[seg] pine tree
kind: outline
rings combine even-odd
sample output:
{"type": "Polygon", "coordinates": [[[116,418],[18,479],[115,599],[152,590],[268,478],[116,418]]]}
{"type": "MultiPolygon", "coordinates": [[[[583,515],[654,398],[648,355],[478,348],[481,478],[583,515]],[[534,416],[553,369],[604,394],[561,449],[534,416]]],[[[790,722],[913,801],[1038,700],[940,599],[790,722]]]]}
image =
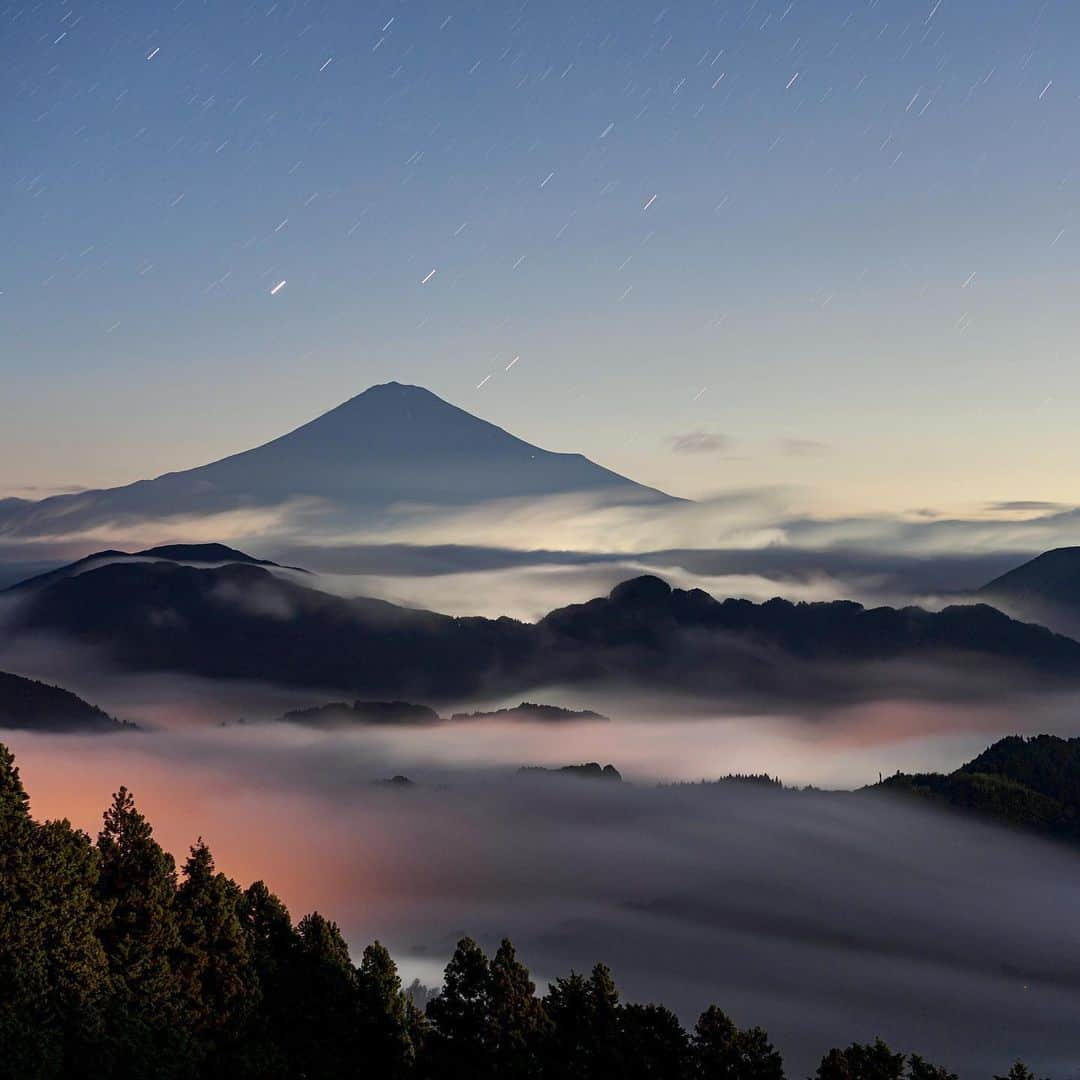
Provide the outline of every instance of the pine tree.
{"type": "Polygon", "coordinates": [[[427,1017],[431,1024],[426,1063],[429,1075],[440,1080],[479,1080],[492,1074],[492,1058],[488,1027],[490,1004],[491,978],[488,959],[478,945],[469,937],[459,941],[452,957],[445,969],[443,990],[427,1007],[427,1017]]]}
{"type": "Polygon", "coordinates": [[[488,1037],[496,1075],[507,1080],[527,1080],[540,1075],[540,1046],[547,1024],[543,1006],[535,994],[535,986],[526,967],[517,958],[513,944],[504,938],[490,964],[488,1037]]]}
{"type": "Polygon", "coordinates": [[[832,1049],[825,1055],[817,1071],[817,1080],[902,1080],[904,1073],[905,1055],[895,1053],[878,1037],[873,1044],[851,1044],[846,1050],[832,1049]]]}
{"type": "Polygon", "coordinates": [[[194,1030],[205,1042],[208,1049],[219,1051],[238,1040],[258,1003],[258,983],[247,936],[240,918],[241,891],[235,883],[216,871],[212,855],[201,839],[193,847],[183,869],[184,879],[175,897],[180,943],[174,965],[194,1030]]]}
{"type": "Polygon", "coordinates": [[[107,964],[98,937],[106,913],[95,894],[99,863],[88,837],[64,820],[37,825],[30,818],[28,800],[10,751],[0,744],[0,1047],[0,1076],[27,1078],[80,1075],[96,1061],[102,1041],[102,1017],[107,991],[107,964]]]}
{"type": "Polygon", "coordinates": [[[119,1071],[149,1077],[182,1076],[198,1051],[189,1038],[189,1017],[172,965],[179,954],[180,940],[175,901],[177,884],[174,859],[153,839],[153,831],[126,788],[120,788],[106,812],[97,844],[101,870],[97,895],[111,912],[101,936],[110,971],[112,998],[111,1028],[115,1039],[114,1051],[119,1071]]]}
{"type": "Polygon", "coordinates": [[[604,964],[596,964],[588,980],[576,973],[555,981],[544,1000],[544,1006],[552,1027],[546,1041],[545,1068],[549,1075],[572,1075],[593,1080],[614,1080],[622,1071],[619,994],[610,971],[604,964]]]}
{"type": "Polygon", "coordinates": [[[303,918],[297,926],[297,947],[287,987],[287,1011],[289,1019],[288,1052],[294,1074],[331,1080],[353,1076],[362,1060],[363,1050],[359,1032],[359,1008],[356,972],[350,960],[348,948],[336,924],[316,912],[303,918]]]}
{"type": "Polygon", "coordinates": [[[412,1035],[413,1014],[401,985],[396,966],[387,949],[377,941],[365,948],[357,974],[359,1011],[365,1062],[374,1075],[391,1080],[399,1080],[409,1074],[415,1057],[412,1035]]]}
{"type": "Polygon", "coordinates": [[[909,1080],[959,1080],[958,1075],[943,1067],[932,1064],[916,1054],[912,1054],[909,1059],[907,1076],[909,1080]]]}
{"type": "Polygon", "coordinates": [[[623,1077],[627,1080],[684,1080],[688,1075],[690,1060],[690,1046],[688,1037],[672,1011],[659,1004],[628,1004],[623,1006],[620,1015],[620,1053],[623,1077]]]}
{"type": "Polygon", "coordinates": [[[1005,1077],[994,1076],[994,1080],[1036,1080],[1035,1075],[1021,1060],[1016,1060],[1005,1077]]]}
{"type": "Polygon", "coordinates": [[[769,1042],[766,1033],[760,1028],[740,1030],[724,1012],[714,1004],[702,1014],[695,1027],[693,1042],[693,1074],[696,1080],[783,1080],[784,1074],[782,1059],[769,1042]]]}
{"type": "Polygon", "coordinates": [[[290,1077],[288,1050],[292,1025],[291,983],[296,965],[299,940],[286,907],[260,880],[245,889],[237,907],[259,989],[258,1010],[248,1018],[246,1044],[241,1074],[265,1080],[290,1077]]]}

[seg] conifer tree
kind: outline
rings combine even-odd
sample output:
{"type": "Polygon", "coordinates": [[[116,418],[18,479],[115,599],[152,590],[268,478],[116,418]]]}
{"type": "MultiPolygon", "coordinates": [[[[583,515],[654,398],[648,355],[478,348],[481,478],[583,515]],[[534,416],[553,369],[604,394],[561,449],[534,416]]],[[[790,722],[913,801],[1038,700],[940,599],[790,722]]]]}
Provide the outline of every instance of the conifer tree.
{"type": "Polygon", "coordinates": [[[429,1075],[440,1080],[478,1080],[491,1075],[492,1059],[488,1026],[490,1002],[491,978],[488,959],[478,945],[471,938],[463,938],[458,943],[454,953],[445,970],[443,990],[427,1007],[427,1017],[431,1024],[426,1060],[429,1075]]]}
{"type": "Polygon", "coordinates": [[[72,1075],[96,1060],[100,1066],[103,1040],[102,1015],[108,988],[106,959],[99,938],[106,913],[97,897],[98,861],[88,837],[63,820],[38,825],[30,818],[29,803],[10,750],[0,744],[0,1048],[0,1076],[33,1078],[72,1075]]]}
{"type": "Polygon", "coordinates": [[[248,939],[240,918],[241,891],[236,884],[217,871],[210,850],[201,839],[192,848],[183,869],[183,881],[176,894],[176,909],[180,943],[175,963],[177,980],[185,997],[194,1030],[216,1049],[237,1040],[258,1003],[258,985],[248,939]]]}
{"type": "Polygon", "coordinates": [[[713,1005],[702,1014],[695,1027],[693,1041],[694,1077],[698,1080],[783,1080],[784,1073],[782,1059],[769,1042],[766,1033],[760,1028],[740,1030],[725,1012],[713,1005]]]}
{"type": "Polygon", "coordinates": [[[684,1080],[689,1075],[690,1057],[690,1042],[678,1019],[672,1011],[659,1004],[630,1004],[623,1005],[620,1014],[619,1046],[622,1075],[627,1080],[684,1080]]]}
{"type": "Polygon", "coordinates": [[[817,1080],[902,1080],[904,1073],[905,1055],[894,1052],[878,1037],[873,1044],[851,1044],[846,1050],[832,1049],[825,1055],[817,1071],[817,1080]]]}
{"type": "Polygon", "coordinates": [[[149,1077],[182,1076],[199,1050],[190,1040],[185,1000],[175,976],[174,963],[179,954],[180,940],[175,901],[177,885],[175,861],[154,839],[152,827],[136,807],[130,792],[121,786],[106,813],[96,845],[100,860],[99,897],[110,913],[101,937],[109,967],[111,986],[111,1028],[115,1042],[114,1051],[118,1070],[149,1077]]]}
{"type": "Polygon", "coordinates": [[[504,938],[490,963],[489,1008],[488,1036],[495,1073],[507,1080],[527,1080],[540,1075],[540,1047],[547,1025],[543,1005],[535,995],[535,986],[526,967],[517,958],[513,944],[504,938]]]}
{"type": "Polygon", "coordinates": [[[413,1042],[413,1012],[403,990],[396,966],[387,949],[377,941],[365,948],[357,974],[359,1014],[365,1062],[375,1075],[391,1080],[397,1080],[408,1075],[414,1063],[415,1053],[413,1042]]]}

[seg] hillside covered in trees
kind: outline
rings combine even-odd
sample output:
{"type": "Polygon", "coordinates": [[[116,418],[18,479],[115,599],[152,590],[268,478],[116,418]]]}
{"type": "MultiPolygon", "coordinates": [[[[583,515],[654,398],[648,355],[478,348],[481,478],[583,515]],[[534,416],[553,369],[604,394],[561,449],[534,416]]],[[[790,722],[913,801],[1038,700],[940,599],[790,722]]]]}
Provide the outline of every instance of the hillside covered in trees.
{"type": "Polygon", "coordinates": [[[9,673],[0,671],[0,727],[43,732],[84,732],[103,733],[133,729],[134,725],[121,723],[102,710],[65,689],[9,673]]]}
{"type": "MultiPolygon", "coordinates": [[[[717,1005],[707,1008],[689,1033],[664,1005],[624,1003],[605,965],[554,980],[542,998],[509,940],[490,959],[471,939],[461,939],[446,969],[443,988],[419,1009],[420,995],[404,990],[391,955],[378,941],[365,948],[356,966],[336,924],[315,912],[294,924],[285,906],[261,881],[244,889],[216,869],[209,848],[199,839],[179,871],[124,787],[115,794],[96,841],[64,821],[35,822],[13,756],[0,744],[0,1077],[24,1080],[59,1078],[375,1078],[391,1080],[563,1080],[783,1080],[783,1061],[762,1028],[739,1028],[717,1005]]],[[[954,1074],[913,1054],[896,1053],[879,1041],[827,1050],[816,1073],[818,1080],[947,1080],[954,1074]]],[[[1017,1062],[1010,1080],[1030,1080],[1031,1074],[1017,1062]]]]}
{"type": "Polygon", "coordinates": [[[1080,843],[1080,738],[1063,739],[1054,735],[1042,734],[1028,738],[1012,736],[1000,740],[952,773],[896,774],[865,790],[899,792],[1073,843],[1080,843]]]}

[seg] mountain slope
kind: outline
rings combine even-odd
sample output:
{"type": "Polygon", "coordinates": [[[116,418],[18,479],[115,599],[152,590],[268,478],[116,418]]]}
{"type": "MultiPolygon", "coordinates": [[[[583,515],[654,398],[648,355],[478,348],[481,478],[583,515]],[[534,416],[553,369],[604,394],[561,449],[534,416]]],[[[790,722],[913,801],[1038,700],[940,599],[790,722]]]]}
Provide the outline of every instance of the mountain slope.
{"type": "Polygon", "coordinates": [[[5,672],[0,672],[0,728],[12,728],[43,732],[107,732],[129,729],[130,725],[121,724],[103,711],[64,689],[5,672]]]}
{"type": "Polygon", "coordinates": [[[975,758],[950,774],[896,774],[864,790],[868,792],[891,792],[914,796],[1045,835],[1080,843],[1080,738],[1064,739],[1051,735],[1040,735],[1027,738],[1012,736],[999,740],[975,758]]]}
{"type": "Polygon", "coordinates": [[[164,561],[117,561],[21,592],[8,617],[9,632],[51,631],[104,648],[111,659],[128,670],[172,670],[212,677],[243,678],[297,686],[339,688],[367,696],[433,699],[467,693],[499,677],[504,664],[518,670],[530,645],[524,627],[510,620],[458,619],[369,599],[345,599],[296,584],[258,566],[238,563],[205,568],[164,561]]]}
{"type": "Polygon", "coordinates": [[[57,496],[37,502],[13,501],[0,504],[0,535],[46,535],[68,533],[107,523],[119,526],[145,520],[261,509],[304,499],[326,513],[357,517],[383,511],[401,503],[453,508],[494,499],[589,493],[610,497],[614,501],[669,500],[670,496],[635,483],[576,454],[553,453],[530,444],[450,404],[425,389],[393,382],[373,387],[318,418],[269,443],[209,464],[112,489],[57,496]]]}
{"type": "Polygon", "coordinates": [[[949,608],[937,614],[918,609],[864,608],[859,604],[719,601],[699,590],[673,590],[657,577],[640,577],[617,586],[609,596],[554,611],[534,625],[509,619],[457,618],[369,599],[343,599],[246,563],[198,567],[171,561],[118,561],[19,591],[8,615],[9,634],[49,631],[103,648],[112,660],[128,670],[168,670],[350,692],[357,697],[447,702],[513,694],[537,688],[578,685],[655,690],[674,699],[683,695],[715,701],[732,696],[793,699],[804,704],[897,694],[984,696],[1014,685],[1080,685],[1080,643],[1014,620],[985,605],[949,608]]]}
{"type": "Polygon", "coordinates": [[[1016,616],[1041,622],[1064,633],[1080,634],[1080,547],[1065,547],[1048,551],[993,580],[978,591],[980,597],[1016,616]]]}

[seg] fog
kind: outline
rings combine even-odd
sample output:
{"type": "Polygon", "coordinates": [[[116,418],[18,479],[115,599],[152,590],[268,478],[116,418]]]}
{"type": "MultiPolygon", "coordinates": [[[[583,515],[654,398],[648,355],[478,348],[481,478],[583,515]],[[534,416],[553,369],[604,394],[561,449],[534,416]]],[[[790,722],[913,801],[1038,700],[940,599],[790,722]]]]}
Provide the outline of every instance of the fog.
{"type": "MultiPolygon", "coordinates": [[[[503,934],[514,938],[539,982],[601,959],[611,965],[627,998],[664,1000],[688,1023],[710,1002],[718,1002],[744,1024],[762,1023],[786,1055],[790,1076],[805,1075],[828,1046],[879,1034],[897,1047],[939,1058],[968,1078],[1004,1070],[1017,1054],[1053,1077],[1074,1076],[1080,1048],[1075,1019],[1080,1012],[1080,858],[1070,850],[954,816],[865,794],[780,792],[728,787],[655,787],[652,775],[705,775],[766,767],[800,780],[866,770],[875,753],[836,736],[809,744],[777,719],[747,738],[746,726],[594,724],[578,729],[478,724],[406,733],[371,728],[353,733],[317,733],[282,725],[76,738],[7,733],[38,816],[66,816],[93,833],[112,790],[127,783],[167,847],[179,856],[198,835],[207,839],[222,868],[242,881],[265,878],[298,915],[315,907],[339,920],[355,950],[376,936],[392,947],[406,976],[433,980],[459,936],[469,932],[490,949],[503,934]],[[609,758],[635,782],[620,784],[516,773],[516,765],[609,758]],[[404,789],[372,783],[398,772],[417,784],[404,789]]],[[[904,741],[902,754],[914,765],[954,752],[953,765],[984,738],[953,733],[945,739],[904,741]]]]}
{"type": "MultiPolygon", "coordinates": [[[[126,783],[174,855],[203,835],[224,870],[244,883],[264,877],[298,916],[316,907],[341,922],[355,951],[376,936],[392,947],[405,976],[435,981],[458,936],[469,933],[491,949],[503,934],[513,937],[539,982],[601,960],[611,965],[627,998],[671,1004],[686,1023],[715,1001],[743,1024],[763,1024],[786,1056],[789,1076],[807,1075],[828,1046],[881,1037],[983,1080],[1021,1054],[1041,1075],[1078,1076],[1080,1002],[1080,857],[1068,849],[945,813],[869,795],[781,792],[734,787],[657,787],[657,782],[766,772],[794,785],[855,789],[893,771],[951,770],[1005,733],[1080,733],[1078,695],[1010,689],[1000,670],[973,672],[985,699],[976,702],[922,670],[907,681],[924,689],[923,700],[901,700],[872,675],[854,704],[728,702],[723,709],[591,689],[529,691],[531,700],[603,712],[612,722],[558,725],[477,723],[320,733],[270,721],[289,709],[339,699],[342,694],[174,676],[119,674],[99,652],[41,637],[0,642],[0,668],[60,683],[145,731],[106,737],[0,735],[15,750],[37,816],[66,816],[93,834],[112,791],[126,783]],[[628,782],[621,785],[516,773],[520,765],[592,762],[616,764],[628,782]],[[409,789],[375,784],[396,773],[416,781],[409,789]]],[[[998,507],[964,520],[813,520],[790,513],[779,491],[666,510],[537,506],[531,511],[504,506],[418,528],[419,514],[405,515],[397,543],[376,545],[356,531],[301,545],[283,519],[244,534],[251,521],[214,536],[150,530],[139,542],[225,538],[252,553],[324,571],[304,584],[460,614],[538,616],[559,605],[595,597],[636,572],[660,573],[678,587],[702,587],[716,595],[899,602],[976,585],[1068,535],[1070,512],[1014,520],[1018,507],[998,507]]],[[[517,704],[516,698],[453,702],[460,711],[517,704]]],[[[42,552],[21,548],[27,566],[42,552]]]]}
{"type": "Polygon", "coordinates": [[[322,584],[352,595],[366,593],[457,614],[507,614],[530,619],[555,605],[582,599],[643,568],[668,575],[674,584],[698,586],[718,594],[763,599],[779,594],[794,599],[852,598],[867,603],[932,602],[973,589],[1042,550],[1074,542],[1079,511],[1050,504],[1014,502],[941,510],[835,517],[814,513],[815,497],[811,488],[731,489],[695,502],[611,504],[604,496],[588,494],[495,500],[455,511],[402,504],[382,514],[356,514],[327,500],[295,499],[274,506],[217,515],[127,518],[79,532],[0,538],[0,581],[108,547],[134,548],[173,542],[223,541],[255,554],[326,573],[322,584]]]}

